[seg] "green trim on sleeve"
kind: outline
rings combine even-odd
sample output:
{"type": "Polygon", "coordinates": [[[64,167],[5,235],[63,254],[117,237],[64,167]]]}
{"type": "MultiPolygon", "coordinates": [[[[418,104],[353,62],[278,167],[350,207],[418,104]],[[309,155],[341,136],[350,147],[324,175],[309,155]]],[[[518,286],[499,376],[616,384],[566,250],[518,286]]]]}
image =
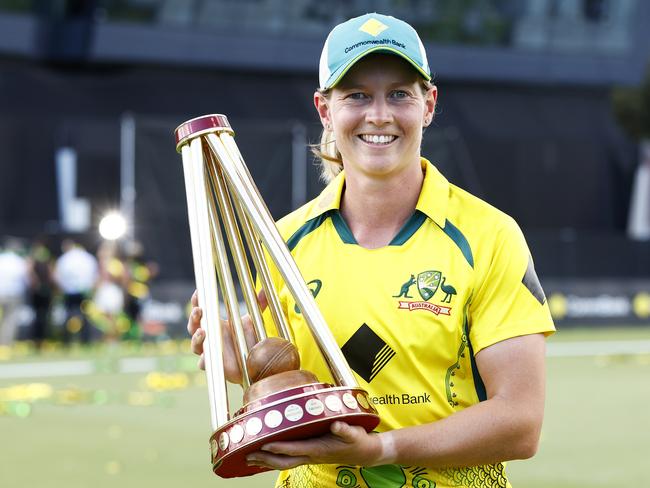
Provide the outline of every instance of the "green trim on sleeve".
{"type": "Polygon", "coordinates": [[[441,228],[445,234],[447,234],[458,247],[464,256],[470,266],[470,267],[474,268],[474,264],[473,255],[471,249],[467,240],[460,230],[456,227],[448,220],[446,220],[444,228],[441,228]]]}
{"type": "Polygon", "coordinates": [[[474,353],[474,349],[471,342],[469,332],[469,328],[466,314],[464,314],[464,322],[463,326],[464,334],[467,339],[467,344],[469,349],[469,353],[474,384],[477,395],[479,402],[487,400],[487,395],[485,386],[481,376],[476,362],[474,353]]]}

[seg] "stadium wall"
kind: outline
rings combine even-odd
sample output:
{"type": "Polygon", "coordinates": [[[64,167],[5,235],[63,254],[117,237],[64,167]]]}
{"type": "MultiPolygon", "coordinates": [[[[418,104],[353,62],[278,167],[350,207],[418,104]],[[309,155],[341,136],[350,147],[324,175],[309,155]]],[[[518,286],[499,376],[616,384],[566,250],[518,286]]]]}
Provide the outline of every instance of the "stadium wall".
{"type": "MultiPolygon", "coordinates": [[[[0,142],[3,152],[0,161],[0,234],[30,237],[43,233],[58,236],[54,152],[64,145],[78,150],[78,196],[90,199],[95,224],[102,211],[118,203],[119,175],[120,119],[126,111],[134,114],[136,122],[136,208],[135,237],[142,240],[151,258],[162,264],[161,279],[186,279],[192,275],[180,160],[174,151],[172,133],[178,123],[200,114],[219,112],[227,114],[237,132],[237,141],[274,216],[279,217],[291,210],[291,130],[298,123],[307,130],[308,141],[318,141],[319,125],[310,99],[317,82],[315,75],[207,69],[177,69],[157,66],[91,65],[56,65],[6,58],[0,60],[0,142]]],[[[636,158],[635,146],[619,131],[611,112],[608,86],[532,85],[451,81],[439,78],[440,102],[435,123],[424,135],[423,154],[436,163],[449,179],[514,216],[525,230],[541,276],[647,276],[650,271],[648,244],[628,241],[624,235],[630,189],[636,158]]],[[[306,182],[309,198],[320,190],[316,168],[310,164],[306,182]]],[[[93,230],[86,237],[91,246],[99,242],[93,230]]]]}

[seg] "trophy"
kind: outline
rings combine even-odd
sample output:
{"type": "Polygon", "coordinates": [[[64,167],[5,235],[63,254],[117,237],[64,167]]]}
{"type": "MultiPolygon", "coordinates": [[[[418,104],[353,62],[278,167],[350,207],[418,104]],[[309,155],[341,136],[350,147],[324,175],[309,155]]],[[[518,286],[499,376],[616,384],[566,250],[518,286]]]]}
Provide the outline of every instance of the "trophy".
{"type": "Polygon", "coordinates": [[[175,131],[176,147],[182,156],[195,277],[199,301],[203,311],[201,326],[205,331],[204,354],[213,434],[210,438],[211,459],[214,473],[224,478],[247,476],[262,472],[265,468],[247,465],[245,456],[269,442],[306,439],[328,433],[332,422],[339,420],[371,430],[379,424],[379,417],[366,392],[360,388],[315,302],[251,177],[235,142],[232,129],[225,115],[216,114],[203,116],[184,122],[175,131]],[[324,358],[335,384],[323,383],[311,371],[300,370],[300,359],[271,279],[266,259],[272,260],[301,311],[318,349],[324,358]],[[223,357],[219,296],[223,299],[228,320],[232,327],[237,358],[243,377],[243,406],[233,414],[229,413],[223,357]],[[254,328],[257,343],[248,350],[239,312],[239,304],[231,270],[231,259],[240,283],[241,293],[254,328]],[[274,328],[264,326],[252,273],[253,268],[267,300],[274,328]],[[277,331],[277,336],[267,336],[268,329],[277,331]]]}

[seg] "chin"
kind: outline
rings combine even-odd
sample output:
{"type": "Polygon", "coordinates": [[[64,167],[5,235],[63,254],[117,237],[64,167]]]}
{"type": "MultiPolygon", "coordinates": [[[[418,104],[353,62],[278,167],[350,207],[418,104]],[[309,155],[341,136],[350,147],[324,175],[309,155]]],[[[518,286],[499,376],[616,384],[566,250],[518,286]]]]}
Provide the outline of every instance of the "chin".
{"type": "Polygon", "coordinates": [[[360,171],[368,175],[377,176],[387,176],[395,173],[400,170],[399,166],[398,166],[393,163],[379,164],[375,162],[375,163],[364,165],[360,167],[360,171]]]}
{"type": "MultiPolygon", "coordinates": [[[[388,156],[384,157],[376,157],[370,158],[360,165],[360,166],[366,173],[378,175],[389,175],[406,171],[410,165],[405,163],[405,159],[395,156],[391,157],[388,156]]],[[[416,157],[417,160],[419,165],[420,158],[416,157]]]]}

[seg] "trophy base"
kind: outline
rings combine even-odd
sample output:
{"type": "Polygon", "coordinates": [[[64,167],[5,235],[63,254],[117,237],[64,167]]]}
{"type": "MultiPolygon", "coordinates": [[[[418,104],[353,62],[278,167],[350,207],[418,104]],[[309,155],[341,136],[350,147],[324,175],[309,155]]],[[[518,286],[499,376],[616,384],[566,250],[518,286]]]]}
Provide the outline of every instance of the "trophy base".
{"type": "Polygon", "coordinates": [[[253,466],[249,466],[246,461],[246,456],[269,442],[301,440],[319,436],[328,433],[333,422],[339,420],[354,425],[362,426],[368,433],[378,425],[380,420],[376,410],[369,400],[367,392],[360,388],[338,387],[323,383],[313,383],[278,392],[244,406],[233,419],[214,432],[210,439],[211,454],[214,473],[223,478],[244,477],[267,471],[269,469],[253,466]]]}

